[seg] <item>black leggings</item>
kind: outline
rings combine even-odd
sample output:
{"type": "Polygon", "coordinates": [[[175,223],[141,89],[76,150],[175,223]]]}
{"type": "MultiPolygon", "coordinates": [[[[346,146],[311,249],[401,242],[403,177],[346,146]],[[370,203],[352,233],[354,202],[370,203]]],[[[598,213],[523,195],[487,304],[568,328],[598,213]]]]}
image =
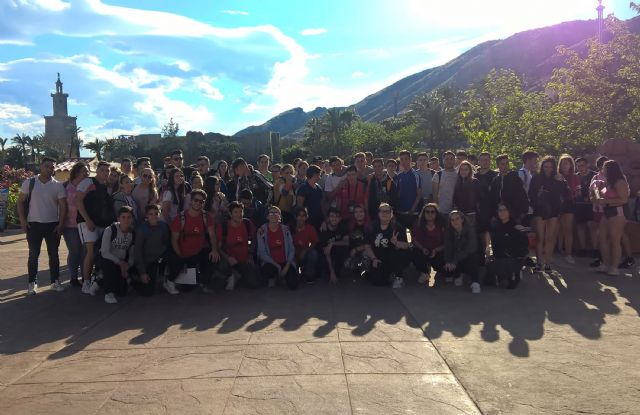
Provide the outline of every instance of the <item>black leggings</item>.
{"type": "Polygon", "coordinates": [[[373,285],[380,286],[388,285],[392,276],[400,276],[405,268],[409,264],[410,258],[410,253],[408,250],[394,249],[386,249],[375,252],[376,256],[381,262],[377,267],[374,267],[367,273],[368,279],[373,285]]]}
{"type": "Polygon", "coordinates": [[[479,276],[478,261],[477,256],[474,254],[468,256],[462,260],[458,262],[458,263],[454,271],[447,271],[443,268],[441,272],[444,278],[457,278],[463,273],[468,275],[472,277],[472,282],[479,282],[479,276]]]}
{"type": "MultiPolygon", "coordinates": [[[[299,283],[300,279],[295,265],[290,265],[287,273],[284,277],[285,282],[288,288],[293,290],[298,288],[299,283]]],[[[266,263],[261,266],[260,270],[262,277],[266,280],[278,279],[279,277],[278,269],[272,263],[266,263]]],[[[286,264],[279,264],[283,269],[286,264]]]]}
{"type": "Polygon", "coordinates": [[[101,263],[102,278],[97,281],[100,287],[103,288],[106,293],[112,293],[118,296],[122,296],[126,295],[128,287],[127,282],[127,277],[123,277],[121,271],[119,264],[115,264],[111,260],[102,258],[101,263]]]}
{"type": "Polygon", "coordinates": [[[141,281],[139,275],[133,276],[131,280],[131,285],[141,296],[152,296],[155,292],[158,277],[164,275],[165,265],[163,258],[159,258],[154,261],[145,264],[146,273],[149,275],[149,281],[145,283],[141,281]]]}
{"type": "Polygon", "coordinates": [[[210,281],[213,269],[213,265],[209,259],[210,248],[205,247],[197,254],[186,258],[180,257],[172,251],[167,256],[167,260],[169,271],[168,280],[174,281],[180,273],[185,267],[190,268],[198,268],[198,283],[207,285],[210,281]]]}
{"type": "Polygon", "coordinates": [[[441,271],[444,264],[444,256],[442,251],[439,252],[433,257],[426,255],[419,249],[416,248],[411,251],[412,257],[412,262],[417,270],[422,273],[427,273],[430,267],[437,271],[441,271]]]}

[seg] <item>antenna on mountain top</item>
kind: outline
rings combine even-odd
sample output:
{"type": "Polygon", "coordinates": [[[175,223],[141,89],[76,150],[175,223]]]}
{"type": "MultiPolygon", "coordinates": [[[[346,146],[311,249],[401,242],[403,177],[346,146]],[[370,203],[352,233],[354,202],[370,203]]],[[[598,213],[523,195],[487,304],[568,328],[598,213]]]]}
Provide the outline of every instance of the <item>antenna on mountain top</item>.
{"type": "Polygon", "coordinates": [[[603,11],[606,7],[602,5],[602,0],[598,0],[599,5],[596,9],[598,13],[597,26],[598,24],[598,42],[602,44],[602,39],[603,19],[603,11]]]}

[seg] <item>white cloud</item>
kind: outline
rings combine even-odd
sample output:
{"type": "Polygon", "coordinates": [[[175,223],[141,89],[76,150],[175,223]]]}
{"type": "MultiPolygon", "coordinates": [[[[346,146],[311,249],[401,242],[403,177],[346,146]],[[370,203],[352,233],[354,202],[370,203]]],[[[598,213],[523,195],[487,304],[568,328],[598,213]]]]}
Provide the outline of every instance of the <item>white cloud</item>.
{"type": "Polygon", "coordinates": [[[303,30],[299,33],[303,36],[312,36],[321,35],[327,33],[327,29],[325,28],[310,28],[308,29],[303,30]]]}
{"type": "Polygon", "coordinates": [[[7,120],[19,118],[24,118],[32,116],[32,113],[30,108],[21,105],[15,104],[4,103],[0,103],[0,120],[7,120]]]}
{"type": "Polygon", "coordinates": [[[237,15],[248,16],[249,14],[250,13],[246,11],[234,10],[223,10],[220,12],[225,14],[232,15],[237,15]]]}
{"type": "Polygon", "coordinates": [[[351,76],[354,79],[359,79],[364,77],[365,75],[365,73],[361,71],[356,71],[352,73],[351,76]]]}
{"type": "Polygon", "coordinates": [[[224,96],[218,88],[212,86],[212,83],[217,79],[207,76],[201,76],[193,79],[193,83],[199,92],[208,98],[216,101],[220,101],[224,99],[224,96]]]}

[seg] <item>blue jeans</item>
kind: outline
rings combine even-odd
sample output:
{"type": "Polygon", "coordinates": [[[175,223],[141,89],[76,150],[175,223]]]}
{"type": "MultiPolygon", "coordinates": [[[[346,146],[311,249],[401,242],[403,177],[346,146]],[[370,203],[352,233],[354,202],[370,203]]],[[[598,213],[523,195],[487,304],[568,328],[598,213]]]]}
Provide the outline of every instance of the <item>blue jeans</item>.
{"type": "Polygon", "coordinates": [[[64,228],[63,235],[68,251],[67,264],[70,279],[77,279],[81,274],[79,271],[84,257],[83,248],[77,228],[64,228]]]}
{"type": "Polygon", "coordinates": [[[29,250],[28,257],[28,283],[37,282],[38,265],[38,261],[41,250],[42,242],[44,238],[47,247],[47,251],[49,259],[50,277],[51,284],[59,279],[59,259],[58,250],[60,238],[55,232],[58,222],[49,223],[29,222],[26,236],[29,250]]]}

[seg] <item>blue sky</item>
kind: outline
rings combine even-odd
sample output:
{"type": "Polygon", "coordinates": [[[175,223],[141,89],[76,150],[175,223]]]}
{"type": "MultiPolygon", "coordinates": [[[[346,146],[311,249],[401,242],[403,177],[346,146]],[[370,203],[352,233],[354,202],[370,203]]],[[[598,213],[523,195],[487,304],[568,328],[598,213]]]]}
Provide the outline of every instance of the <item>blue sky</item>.
{"type": "MultiPolygon", "coordinates": [[[[468,0],[451,1],[411,0],[326,0],[320,3],[286,0],[188,0],[0,0],[0,137],[11,137],[18,133],[33,134],[44,131],[43,115],[52,113],[50,94],[55,88],[56,71],[61,73],[65,91],[70,94],[69,113],[78,116],[78,124],[85,132],[85,140],[134,133],[158,133],[171,116],[180,124],[181,131],[196,130],[231,134],[251,124],[258,124],[292,107],[340,106],[352,104],[405,76],[444,63],[484,40],[503,38],[517,32],[569,20],[594,18],[596,0],[468,0]]],[[[624,19],[632,16],[628,0],[605,0],[606,11],[624,19]]]]}

